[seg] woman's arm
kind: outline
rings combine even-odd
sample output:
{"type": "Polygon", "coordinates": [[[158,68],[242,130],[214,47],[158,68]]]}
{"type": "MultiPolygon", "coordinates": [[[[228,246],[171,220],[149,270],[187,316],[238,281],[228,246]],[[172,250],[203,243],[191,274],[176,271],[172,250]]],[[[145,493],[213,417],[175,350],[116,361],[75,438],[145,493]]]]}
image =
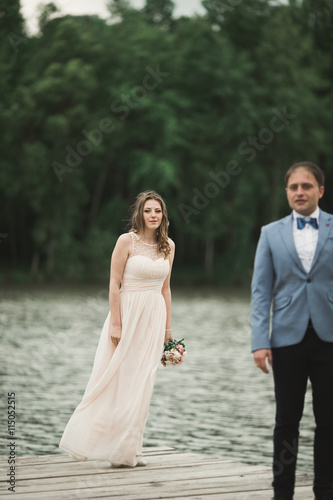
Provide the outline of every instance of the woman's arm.
{"type": "Polygon", "coordinates": [[[121,325],[120,302],[120,286],[123,275],[125,265],[130,254],[132,246],[132,237],[128,232],[119,237],[112,254],[110,270],[109,299],[110,311],[111,311],[109,329],[109,334],[116,347],[121,339],[121,331],[122,325],[121,325]]]}
{"type": "MultiPolygon", "coordinates": [[[[168,275],[163,283],[162,292],[166,305],[166,314],[167,312],[166,320],[166,324],[165,329],[170,331],[171,327],[171,295],[170,280],[175,251],[175,245],[173,241],[169,238],[169,243],[171,248],[171,252],[169,257],[170,265],[170,269],[168,275]]],[[[172,333],[166,331],[165,336],[164,343],[166,344],[168,340],[173,340],[172,333]]]]}

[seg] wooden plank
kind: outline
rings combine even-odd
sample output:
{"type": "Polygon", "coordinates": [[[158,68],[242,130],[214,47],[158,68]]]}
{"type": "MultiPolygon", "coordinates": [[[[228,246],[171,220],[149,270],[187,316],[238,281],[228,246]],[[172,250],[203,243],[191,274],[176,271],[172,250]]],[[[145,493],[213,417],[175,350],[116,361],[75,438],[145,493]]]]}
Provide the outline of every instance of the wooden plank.
{"type": "Polygon", "coordinates": [[[147,470],[149,470],[149,477],[153,479],[160,480],[170,475],[170,469],[174,469],[173,476],[174,480],[181,478],[184,473],[189,478],[198,474],[211,474],[213,478],[215,474],[219,474],[226,475],[235,474],[239,475],[244,473],[258,470],[258,466],[253,466],[245,464],[236,464],[233,462],[220,462],[214,461],[191,462],[187,463],[169,464],[146,467],[126,468],[111,468],[109,464],[92,461],[84,462],[77,462],[70,464],[42,465],[28,469],[21,470],[19,475],[21,480],[25,479],[34,480],[49,477],[64,477],[74,475],[81,476],[89,474],[90,475],[111,475],[114,480],[118,478],[126,482],[131,474],[130,480],[138,482],[144,481],[147,476],[147,470]]]}
{"type": "MultiPolygon", "coordinates": [[[[271,488],[266,490],[247,492],[241,492],[241,491],[229,493],[223,493],[203,495],[199,494],[191,497],[186,497],[186,500],[270,500],[273,496],[273,492],[271,488]]],[[[295,489],[294,500],[313,500],[314,495],[310,487],[301,487],[295,489]]],[[[182,500],[183,496],[172,497],[172,500],[182,500]]],[[[94,500],[98,500],[98,497],[95,497],[94,500]]]]}
{"type": "MultiPolygon", "coordinates": [[[[61,455],[62,459],[57,455],[51,456],[46,459],[39,460],[36,456],[34,460],[23,458],[19,458],[16,463],[21,470],[24,468],[34,468],[38,467],[43,468],[50,466],[51,467],[62,467],[70,465],[79,467],[83,465],[89,464],[89,467],[100,467],[104,469],[112,468],[109,462],[98,460],[77,461],[66,455],[61,455]]],[[[176,463],[196,460],[199,462],[212,461],[216,461],[216,458],[205,455],[203,456],[196,453],[192,453],[186,452],[187,453],[159,454],[151,455],[143,454],[149,465],[164,464],[169,463],[171,464],[176,463]]],[[[8,466],[7,461],[0,463],[0,469],[5,470],[8,466]]],[[[232,462],[232,460],[220,460],[226,463],[232,462]]]]}
{"type": "MultiPolygon", "coordinates": [[[[60,453],[50,454],[35,456],[28,455],[28,456],[17,457],[17,462],[21,464],[32,463],[40,463],[54,461],[74,461],[67,453],[62,452],[60,453]]],[[[178,454],[182,453],[182,451],[169,447],[147,447],[143,448],[143,452],[145,456],[165,455],[172,454],[178,454]]],[[[8,457],[0,457],[0,467],[7,464],[8,457]]]]}
{"type": "Polygon", "coordinates": [[[104,477],[96,478],[86,477],[76,482],[75,481],[70,484],[53,484],[51,489],[49,484],[46,489],[36,482],[23,492],[20,484],[16,494],[20,499],[29,497],[38,499],[41,498],[58,500],[66,495],[84,498],[108,498],[111,492],[117,499],[126,498],[126,500],[137,500],[142,498],[146,500],[155,499],[158,491],[158,498],[171,498],[179,496],[179,491],[181,491],[183,497],[201,494],[210,494],[226,492],[238,491],[241,487],[243,491],[251,491],[251,485],[257,489],[269,487],[270,477],[266,472],[266,477],[254,480],[252,476],[247,475],[242,477],[234,476],[226,477],[215,477],[212,482],[212,478],[193,478],[190,481],[188,478],[176,481],[168,479],[164,481],[149,481],[140,485],[129,482],[122,484],[106,481],[104,477]]]}
{"type": "MultiPolygon", "coordinates": [[[[110,497],[110,491],[118,497],[123,497],[124,493],[132,499],[138,498],[138,491],[140,491],[140,498],[156,498],[156,486],[160,496],[162,484],[166,489],[161,498],[171,498],[170,483],[178,496],[179,489],[188,486],[192,493],[200,482],[205,490],[213,483],[225,481],[219,470],[212,470],[209,463],[205,468],[201,463],[190,469],[177,466],[148,471],[144,468],[136,469],[128,469],[126,475],[125,470],[118,470],[114,473],[95,474],[71,475],[66,482],[63,476],[49,478],[48,484],[42,484],[40,479],[30,480],[24,484],[21,480],[17,481],[17,490],[16,495],[20,498],[57,498],[63,498],[70,493],[83,498],[95,498],[96,494],[102,497],[110,497]]],[[[235,474],[232,470],[233,464],[230,464],[230,475],[235,474]]],[[[237,488],[238,477],[235,483],[237,488]]],[[[187,495],[185,490],[183,495],[187,495]]]]}
{"type": "MultiPolygon", "coordinates": [[[[242,499],[269,498],[272,493],[270,485],[272,477],[267,473],[265,478],[251,477],[242,478],[238,477],[229,478],[227,483],[224,478],[220,478],[212,484],[211,481],[195,481],[190,484],[186,480],[182,481],[169,481],[165,483],[152,483],[145,488],[130,484],[123,486],[111,485],[111,488],[104,484],[100,486],[89,486],[89,483],[79,483],[76,488],[72,487],[66,488],[62,491],[56,488],[52,491],[36,491],[33,487],[29,493],[24,494],[16,493],[20,500],[32,498],[50,500],[59,500],[64,498],[73,499],[100,499],[113,498],[131,500],[149,500],[162,499],[199,498],[210,500],[219,497],[226,500],[242,499]]],[[[305,493],[312,495],[311,488],[305,488],[303,487],[296,490],[302,492],[303,496],[298,495],[302,500],[306,500],[305,493]]]]}
{"type": "MultiPolygon", "coordinates": [[[[73,460],[66,454],[45,455],[38,457],[20,457],[17,466],[16,496],[21,500],[96,500],[100,499],[139,500],[241,500],[268,499],[272,498],[271,477],[271,468],[240,463],[231,460],[178,451],[167,447],[144,449],[144,455],[148,462],[147,467],[125,468],[111,468],[109,462],[97,461],[80,462],[73,460]]],[[[307,475],[297,477],[295,500],[313,500],[311,480],[307,475]]],[[[13,493],[7,491],[6,474],[1,474],[0,480],[1,490],[0,499],[11,498],[13,493]]],[[[8,472],[7,460],[2,460],[0,465],[3,470],[8,472]]]]}
{"type": "MultiPolygon", "coordinates": [[[[120,498],[125,492],[127,494],[126,498],[136,498],[139,490],[143,498],[155,498],[156,490],[156,485],[160,495],[165,488],[163,498],[171,497],[171,490],[175,489],[174,496],[178,496],[180,486],[184,493],[186,488],[191,491],[195,490],[201,485],[205,490],[213,485],[228,485],[234,489],[238,489],[239,479],[237,476],[206,478],[202,479],[197,477],[193,477],[189,480],[186,476],[182,481],[184,482],[174,481],[170,482],[170,474],[163,480],[157,480],[149,481],[149,472],[145,482],[138,483],[127,479],[124,483],[118,480],[109,476],[87,476],[63,478],[47,479],[30,482],[22,481],[18,481],[17,495],[21,496],[24,494],[34,492],[49,498],[48,492],[52,491],[51,497],[55,495],[55,491],[61,498],[64,493],[79,490],[81,495],[88,491],[87,497],[91,496],[91,490],[94,494],[99,493],[105,496],[109,496],[111,491],[120,498]]],[[[271,481],[270,474],[266,473],[266,477],[262,476],[256,480],[259,485],[264,479],[269,486],[271,481]]],[[[254,482],[253,476],[247,478],[242,481],[254,482]]]]}
{"type": "MultiPolygon", "coordinates": [[[[54,463],[93,463],[91,462],[99,463],[97,462],[110,466],[110,463],[105,461],[89,461],[91,460],[83,461],[77,461],[75,460],[67,454],[62,453],[60,454],[46,455],[36,456],[32,456],[16,457],[16,463],[20,468],[28,466],[39,465],[54,463]]],[[[159,456],[164,457],[173,456],[183,453],[178,450],[174,450],[170,448],[163,451],[162,449],[156,451],[144,452],[145,457],[152,457],[159,456]]],[[[0,460],[0,471],[8,468],[8,458],[0,460]]]]}
{"type": "Polygon", "coordinates": [[[172,472],[174,480],[182,479],[185,475],[188,479],[203,477],[225,477],[237,475],[246,475],[250,474],[270,472],[270,470],[258,468],[244,464],[239,464],[231,463],[227,464],[223,463],[223,468],[220,467],[218,463],[207,461],[201,463],[196,460],[195,462],[183,464],[181,462],[167,465],[139,467],[135,469],[103,469],[99,468],[93,469],[91,467],[84,469],[80,469],[74,468],[71,470],[56,468],[47,470],[44,472],[34,470],[33,472],[26,471],[18,474],[21,488],[25,484],[29,484],[33,481],[38,481],[39,484],[56,482],[60,478],[63,483],[70,481],[73,476],[79,481],[84,477],[90,477],[92,481],[98,481],[100,477],[103,482],[110,481],[110,485],[116,482],[126,484],[129,480],[134,484],[142,484],[153,480],[158,481],[166,481],[172,472]]]}

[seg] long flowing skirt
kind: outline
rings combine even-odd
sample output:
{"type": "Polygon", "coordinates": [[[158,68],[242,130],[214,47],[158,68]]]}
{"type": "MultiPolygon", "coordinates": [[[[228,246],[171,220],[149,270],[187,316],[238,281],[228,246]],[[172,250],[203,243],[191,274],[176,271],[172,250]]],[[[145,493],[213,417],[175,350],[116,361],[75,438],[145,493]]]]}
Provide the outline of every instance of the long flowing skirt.
{"type": "Polygon", "coordinates": [[[109,337],[110,312],[103,326],[95,356],[92,372],[82,400],[73,413],[64,431],[59,447],[78,460],[96,459],[109,461],[112,465],[122,465],[135,466],[142,453],[143,435],[155,380],[163,349],[164,333],[166,318],[166,307],[162,294],[154,291],[130,292],[121,293],[122,338],[116,348],[109,337]]]}

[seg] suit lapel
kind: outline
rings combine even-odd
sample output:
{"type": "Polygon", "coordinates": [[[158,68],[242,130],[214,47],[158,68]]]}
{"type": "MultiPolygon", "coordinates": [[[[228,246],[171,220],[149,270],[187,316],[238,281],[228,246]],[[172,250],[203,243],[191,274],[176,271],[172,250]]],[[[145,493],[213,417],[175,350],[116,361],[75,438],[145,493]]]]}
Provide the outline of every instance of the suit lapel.
{"type": "Polygon", "coordinates": [[[318,261],[319,257],[322,252],[333,225],[333,219],[332,215],[322,211],[320,211],[319,220],[318,241],[314,257],[311,268],[311,271],[318,261]]]}
{"type": "Polygon", "coordinates": [[[280,233],[289,253],[297,266],[302,272],[306,272],[299,257],[295,246],[293,234],[293,218],[292,214],[289,216],[282,220],[281,223],[280,233]]]}

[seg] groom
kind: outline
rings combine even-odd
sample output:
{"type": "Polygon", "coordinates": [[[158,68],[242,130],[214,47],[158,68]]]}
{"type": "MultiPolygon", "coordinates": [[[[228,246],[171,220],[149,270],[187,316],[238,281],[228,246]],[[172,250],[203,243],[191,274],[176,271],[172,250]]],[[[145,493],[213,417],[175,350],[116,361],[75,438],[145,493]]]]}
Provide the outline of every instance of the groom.
{"type": "Polygon", "coordinates": [[[316,500],[333,500],[333,216],[319,209],[318,204],[324,193],[324,174],[318,166],[309,162],[300,162],[291,166],[285,177],[287,198],[293,213],[286,217],[263,227],[256,252],[252,285],[251,321],[252,327],[252,350],[255,363],[264,373],[268,373],[267,363],[272,366],[274,378],[276,406],[276,420],[274,434],[274,453],[273,474],[274,500],[289,500],[293,499],[298,444],[299,424],[302,416],[307,383],[309,379],[312,386],[313,408],[316,426],[314,440],[314,492],[316,500]]]}

